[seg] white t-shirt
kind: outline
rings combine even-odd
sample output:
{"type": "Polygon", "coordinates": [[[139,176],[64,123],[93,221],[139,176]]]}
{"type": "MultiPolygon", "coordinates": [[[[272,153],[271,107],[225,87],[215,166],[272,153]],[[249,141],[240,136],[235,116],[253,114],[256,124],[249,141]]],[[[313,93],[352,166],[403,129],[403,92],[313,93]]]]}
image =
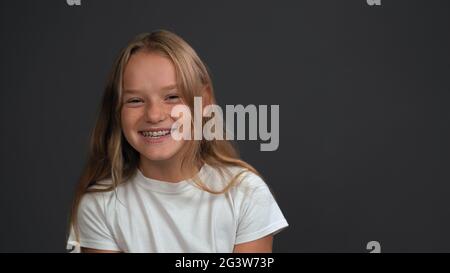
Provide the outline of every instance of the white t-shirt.
{"type": "MultiPolygon", "coordinates": [[[[248,171],[242,181],[224,194],[217,195],[209,193],[196,187],[191,179],[175,183],[146,178],[138,168],[136,172],[126,183],[119,185],[115,191],[85,194],[81,200],[78,213],[79,241],[75,240],[73,229],[68,241],[68,249],[75,247],[74,252],[79,252],[80,247],[127,252],[219,252],[223,253],[232,252],[234,245],[255,240],[270,234],[275,234],[289,225],[265,182],[258,176],[248,171]]],[[[204,183],[217,191],[230,181],[230,176],[224,177],[214,168],[205,163],[198,174],[204,183]]],[[[228,167],[232,175],[243,169],[236,167],[228,167]]]]}

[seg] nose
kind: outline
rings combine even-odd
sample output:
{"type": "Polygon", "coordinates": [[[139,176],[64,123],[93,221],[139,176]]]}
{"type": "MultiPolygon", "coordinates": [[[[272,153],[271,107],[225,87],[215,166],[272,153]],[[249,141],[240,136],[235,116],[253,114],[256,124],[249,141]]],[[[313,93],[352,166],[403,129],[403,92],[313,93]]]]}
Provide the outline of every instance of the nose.
{"type": "Polygon", "coordinates": [[[164,120],[165,120],[166,116],[163,105],[162,105],[158,103],[152,103],[148,105],[146,109],[146,121],[152,123],[158,123],[164,120]]]}

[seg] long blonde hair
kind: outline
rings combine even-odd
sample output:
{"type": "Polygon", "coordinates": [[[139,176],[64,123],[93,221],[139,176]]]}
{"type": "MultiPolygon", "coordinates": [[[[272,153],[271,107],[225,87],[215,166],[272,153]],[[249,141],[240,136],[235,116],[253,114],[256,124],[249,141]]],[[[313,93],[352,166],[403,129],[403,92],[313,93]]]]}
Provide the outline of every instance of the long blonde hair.
{"type": "MultiPolygon", "coordinates": [[[[122,50],[117,58],[109,75],[94,129],[91,135],[88,159],[77,186],[71,210],[70,225],[76,228],[77,224],[76,217],[82,196],[88,192],[99,192],[115,190],[119,184],[126,182],[136,171],[139,163],[139,154],[127,141],[123,135],[120,122],[123,73],[130,56],[138,51],[144,50],[148,52],[161,54],[171,60],[175,68],[178,88],[185,103],[193,112],[194,96],[202,96],[205,87],[209,87],[210,102],[216,104],[211,79],[205,65],[188,43],[174,33],[164,30],[158,30],[151,33],[144,33],[137,36],[122,50]],[[112,183],[104,188],[90,187],[105,179],[110,179],[112,183]]],[[[222,173],[227,171],[227,166],[240,166],[243,170],[236,174],[223,189],[218,191],[210,188],[196,175],[192,179],[198,187],[213,194],[221,194],[226,192],[237,183],[242,180],[243,174],[247,171],[260,175],[252,166],[240,159],[237,151],[233,144],[226,140],[193,140],[188,142],[182,162],[182,166],[187,162],[205,163],[217,169],[222,173]]],[[[203,124],[208,120],[203,119],[203,124]]]]}

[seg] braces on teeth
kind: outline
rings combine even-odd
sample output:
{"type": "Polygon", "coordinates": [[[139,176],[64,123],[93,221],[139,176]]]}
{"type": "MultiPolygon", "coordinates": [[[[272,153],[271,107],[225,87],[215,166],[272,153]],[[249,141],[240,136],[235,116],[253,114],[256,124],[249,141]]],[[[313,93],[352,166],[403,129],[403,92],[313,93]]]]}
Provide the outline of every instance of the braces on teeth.
{"type": "Polygon", "coordinates": [[[166,130],[162,131],[155,131],[157,132],[145,131],[141,132],[142,135],[146,137],[151,137],[155,138],[166,135],[170,133],[170,130],[166,130]]]}

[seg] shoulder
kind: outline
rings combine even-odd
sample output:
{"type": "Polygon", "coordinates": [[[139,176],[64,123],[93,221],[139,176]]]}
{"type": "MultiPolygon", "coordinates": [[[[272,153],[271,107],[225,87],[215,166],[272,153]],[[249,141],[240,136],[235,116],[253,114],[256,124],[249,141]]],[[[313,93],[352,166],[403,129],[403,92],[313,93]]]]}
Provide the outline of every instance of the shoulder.
{"type": "Polygon", "coordinates": [[[210,169],[209,173],[213,175],[217,179],[205,179],[208,181],[220,181],[220,187],[223,187],[234,181],[234,185],[230,189],[230,193],[234,195],[239,194],[250,194],[256,190],[264,188],[268,188],[268,186],[262,177],[255,173],[243,167],[237,166],[229,166],[218,168],[207,166],[210,169]]]}
{"type": "Polygon", "coordinates": [[[94,211],[98,213],[100,212],[105,213],[106,209],[111,202],[118,193],[122,192],[127,183],[122,184],[114,189],[113,186],[112,179],[108,178],[99,181],[89,187],[87,191],[82,197],[80,201],[79,208],[80,212],[84,210],[93,212],[94,211]]]}
{"type": "Polygon", "coordinates": [[[80,200],[79,206],[78,209],[78,214],[82,216],[88,214],[100,214],[104,213],[105,209],[105,192],[89,191],[85,193],[84,193],[80,200]]]}
{"type": "Polygon", "coordinates": [[[266,182],[262,177],[255,173],[249,170],[241,168],[237,168],[235,172],[236,175],[238,180],[235,186],[235,190],[246,194],[252,194],[253,192],[268,188],[268,186],[266,182]]]}

